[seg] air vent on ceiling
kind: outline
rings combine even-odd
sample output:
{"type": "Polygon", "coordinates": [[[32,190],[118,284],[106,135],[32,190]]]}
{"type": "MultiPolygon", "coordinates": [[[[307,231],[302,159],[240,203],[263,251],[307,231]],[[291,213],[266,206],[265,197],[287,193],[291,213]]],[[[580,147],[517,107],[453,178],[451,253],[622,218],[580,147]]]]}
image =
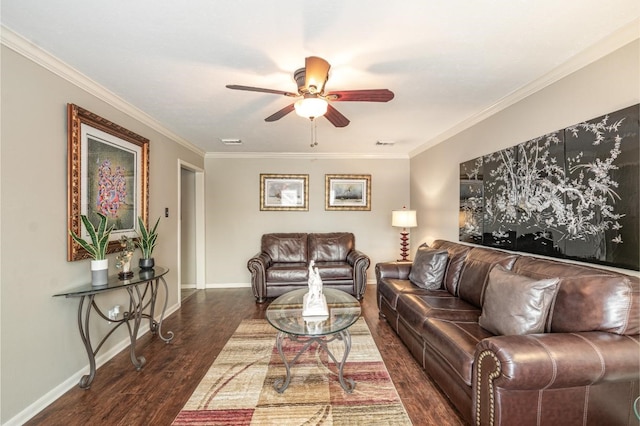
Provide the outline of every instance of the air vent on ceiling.
{"type": "Polygon", "coordinates": [[[228,145],[242,145],[242,140],[238,139],[226,139],[222,138],[224,139],[220,139],[223,144],[228,145]]]}
{"type": "Polygon", "coordinates": [[[395,142],[394,141],[382,140],[378,140],[376,143],[377,146],[391,146],[395,144],[395,142]]]}

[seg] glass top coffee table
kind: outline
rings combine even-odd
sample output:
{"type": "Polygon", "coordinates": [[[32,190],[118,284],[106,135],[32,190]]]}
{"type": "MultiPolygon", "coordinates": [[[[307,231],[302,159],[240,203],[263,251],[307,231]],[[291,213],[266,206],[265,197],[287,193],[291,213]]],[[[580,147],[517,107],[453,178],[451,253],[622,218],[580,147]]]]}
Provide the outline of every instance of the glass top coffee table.
{"type": "Polygon", "coordinates": [[[351,348],[351,337],[348,329],[360,318],[361,309],[360,304],[354,297],[347,293],[339,290],[328,288],[323,289],[329,312],[327,317],[302,317],[303,297],[308,291],[308,287],[289,292],[275,299],[266,310],[267,321],[277,330],[276,346],[286,368],[286,378],[275,380],[274,387],[279,393],[284,392],[290,383],[291,377],[290,368],[307,349],[315,343],[321,347],[335,363],[338,369],[338,378],[341,386],[348,393],[352,392],[355,387],[355,382],[351,379],[344,379],[343,368],[351,348]],[[304,343],[294,358],[289,363],[284,354],[282,345],[286,336],[292,341],[304,343]],[[344,354],[339,362],[326,344],[338,339],[344,343],[344,354]]]}

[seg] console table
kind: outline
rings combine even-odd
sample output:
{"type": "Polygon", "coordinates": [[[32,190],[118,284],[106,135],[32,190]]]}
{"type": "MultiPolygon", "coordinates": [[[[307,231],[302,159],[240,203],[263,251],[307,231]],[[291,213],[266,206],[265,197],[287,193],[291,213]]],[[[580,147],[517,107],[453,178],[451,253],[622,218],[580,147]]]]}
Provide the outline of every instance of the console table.
{"type": "Polygon", "coordinates": [[[163,336],[162,325],[167,305],[168,289],[164,276],[168,273],[169,269],[157,266],[151,270],[141,270],[129,279],[122,280],[115,275],[109,277],[108,284],[101,286],[84,285],[71,290],[53,295],[56,297],[79,298],[78,319],[78,324],[80,335],[89,359],[90,373],[82,377],[79,383],[80,388],[88,389],[93,381],[96,371],[95,356],[105,342],[114,332],[119,327],[126,323],[131,342],[130,347],[130,360],[138,372],[146,363],[144,356],[136,356],[135,347],[138,332],[143,319],[148,318],[151,332],[167,343],[173,339],[174,335],[170,330],[163,336]],[[100,308],[94,300],[96,296],[107,292],[125,289],[129,295],[129,308],[123,312],[121,319],[110,319],[100,308]],[[96,312],[100,318],[116,325],[102,338],[94,350],[91,342],[90,331],[90,319],[92,310],[96,312]],[[159,321],[153,319],[160,281],[164,288],[165,298],[159,321]]]}

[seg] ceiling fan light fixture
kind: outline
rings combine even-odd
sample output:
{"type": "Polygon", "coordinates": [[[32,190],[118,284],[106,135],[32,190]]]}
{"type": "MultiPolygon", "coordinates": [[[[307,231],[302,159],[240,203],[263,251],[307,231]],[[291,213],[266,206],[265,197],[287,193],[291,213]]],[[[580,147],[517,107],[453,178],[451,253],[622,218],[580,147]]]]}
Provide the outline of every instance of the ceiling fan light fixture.
{"type": "Polygon", "coordinates": [[[294,107],[297,115],[307,118],[316,118],[322,116],[327,112],[328,102],[324,99],[317,97],[306,97],[295,102],[294,107]]]}

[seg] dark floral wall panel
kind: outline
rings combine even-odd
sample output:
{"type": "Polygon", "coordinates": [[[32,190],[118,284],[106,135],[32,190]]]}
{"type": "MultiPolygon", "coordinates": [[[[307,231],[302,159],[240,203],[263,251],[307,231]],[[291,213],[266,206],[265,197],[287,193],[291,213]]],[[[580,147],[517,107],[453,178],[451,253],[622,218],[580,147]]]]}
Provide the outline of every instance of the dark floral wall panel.
{"type": "Polygon", "coordinates": [[[639,193],[640,173],[639,104],[540,137],[460,164],[460,240],[494,247],[640,270],[640,197],[639,193]]]}
{"type": "Polygon", "coordinates": [[[466,242],[480,244],[482,243],[483,227],[483,169],[482,158],[478,158],[460,164],[460,202],[459,225],[459,240],[466,242]]]}
{"type": "Polygon", "coordinates": [[[565,129],[568,185],[571,191],[567,193],[566,253],[568,257],[638,270],[640,247],[638,239],[639,229],[639,205],[640,199],[638,195],[640,151],[639,134],[639,106],[636,105],[565,129]]]}
{"type": "Polygon", "coordinates": [[[507,149],[490,154],[483,157],[484,175],[484,220],[483,245],[512,250],[516,249],[516,230],[518,219],[517,205],[518,201],[517,184],[517,151],[515,146],[507,149]]]}
{"type": "Polygon", "coordinates": [[[564,240],[561,225],[564,221],[563,209],[566,201],[564,189],[565,173],[564,148],[564,132],[556,132],[521,144],[517,146],[516,196],[515,209],[518,215],[516,230],[517,234],[516,249],[521,251],[552,256],[560,256],[564,251],[564,240]]]}

